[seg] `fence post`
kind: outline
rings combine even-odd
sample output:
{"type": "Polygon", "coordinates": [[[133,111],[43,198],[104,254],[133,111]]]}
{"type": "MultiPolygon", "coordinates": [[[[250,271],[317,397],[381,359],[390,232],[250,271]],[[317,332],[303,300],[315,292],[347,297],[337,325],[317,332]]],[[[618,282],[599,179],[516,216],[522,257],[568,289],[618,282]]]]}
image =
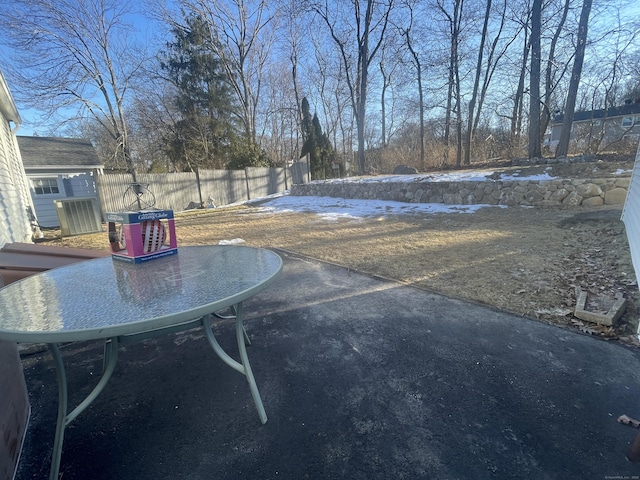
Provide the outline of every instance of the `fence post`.
{"type": "Polygon", "coordinates": [[[246,193],[247,201],[251,200],[250,190],[249,179],[249,170],[248,172],[249,167],[245,167],[244,169],[245,175],[246,193]]]}
{"type": "Polygon", "coordinates": [[[200,181],[199,168],[196,168],[195,171],[196,184],[199,197],[199,199],[200,207],[204,208],[204,203],[202,193],[201,183],[200,181]]]}

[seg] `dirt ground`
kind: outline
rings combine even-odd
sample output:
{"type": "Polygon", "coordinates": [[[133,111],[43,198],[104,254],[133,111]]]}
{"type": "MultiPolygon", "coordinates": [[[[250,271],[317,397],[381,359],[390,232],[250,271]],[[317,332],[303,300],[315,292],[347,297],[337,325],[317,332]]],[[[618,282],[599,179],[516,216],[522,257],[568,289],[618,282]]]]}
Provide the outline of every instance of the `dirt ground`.
{"type": "MultiPolygon", "coordinates": [[[[484,208],[472,214],[438,213],[434,214],[381,216],[359,220],[347,219],[329,222],[311,213],[264,214],[256,205],[193,211],[176,215],[176,231],[179,245],[217,244],[221,240],[241,239],[251,246],[278,248],[341,265],[356,271],[374,274],[447,295],[490,305],[502,310],[638,346],[636,333],[640,300],[624,226],[620,219],[621,207],[578,208],[570,210],[512,207],[508,208],[484,208]],[[628,301],[625,313],[614,328],[585,322],[573,316],[577,287],[589,292],[587,310],[596,312],[608,309],[616,292],[622,292],[628,301]]],[[[60,238],[58,230],[45,231],[47,244],[108,250],[106,233],[60,238]]]]}

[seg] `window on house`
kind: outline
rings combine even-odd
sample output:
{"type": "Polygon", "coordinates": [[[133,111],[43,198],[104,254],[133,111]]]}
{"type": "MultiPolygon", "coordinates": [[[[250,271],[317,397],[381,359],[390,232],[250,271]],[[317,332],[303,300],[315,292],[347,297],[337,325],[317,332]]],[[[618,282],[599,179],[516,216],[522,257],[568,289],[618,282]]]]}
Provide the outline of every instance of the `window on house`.
{"type": "Polygon", "coordinates": [[[634,121],[633,117],[624,117],[622,120],[622,127],[631,127],[634,125],[634,121]]]}
{"type": "Polygon", "coordinates": [[[58,194],[59,190],[58,183],[56,178],[37,178],[33,180],[34,190],[36,195],[53,194],[58,194]]]}

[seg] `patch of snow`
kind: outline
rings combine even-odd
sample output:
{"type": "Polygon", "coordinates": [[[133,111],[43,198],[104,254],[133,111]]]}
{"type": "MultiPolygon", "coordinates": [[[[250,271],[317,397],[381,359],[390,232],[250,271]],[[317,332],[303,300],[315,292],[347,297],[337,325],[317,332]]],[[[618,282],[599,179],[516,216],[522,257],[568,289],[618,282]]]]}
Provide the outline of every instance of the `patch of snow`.
{"type": "Polygon", "coordinates": [[[501,176],[500,179],[501,180],[511,181],[509,180],[517,181],[537,181],[552,180],[556,178],[556,177],[551,176],[547,172],[539,174],[526,176],[508,175],[501,176]]]}
{"type": "MultiPolygon", "coordinates": [[[[437,203],[429,204],[374,200],[353,199],[313,196],[292,196],[286,191],[264,197],[231,205],[247,204],[256,206],[259,213],[275,213],[305,212],[316,214],[322,221],[335,222],[341,219],[358,220],[365,217],[380,217],[397,214],[468,213],[472,213],[485,207],[508,208],[505,206],[485,205],[449,205],[437,203]]],[[[551,180],[555,178],[547,173],[552,168],[548,166],[542,174],[518,176],[522,171],[518,170],[506,175],[498,171],[465,171],[427,174],[405,175],[384,175],[368,177],[348,177],[340,179],[331,179],[323,181],[329,183],[374,183],[397,182],[412,183],[478,181],[495,181],[496,177],[499,181],[532,181],[551,180]]]]}
{"type": "MultiPolygon", "coordinates": [[[[429,204],[421,203],[411,203],[391,201],[355,199],[313,196],[293,196],[289,195],[272,198],[264,202],[257,208],[260,213],[276,213],[304,212],[317,214],[324,221],[336,221],[340,219],[347,219],[356,220],[363,217],[372,217],[399,214],[457,213],[472,213],[481,208],[489,207],[491,205],[448,205],[436,203],[429,204]]],[[[500,206],[492,206],[500,208],[507,208],[500,206]]]]}
{"type": "Polygon", "coordinates": [[[245,241],[243,239],[239,238],[234,238],[236,239],[228,240],[220,240],[218,244],[219,245],[236,245],[245,243],[245,241]]]}
{"type": "Polygon", "coordinates": [[[472,182],[493,181],[493,177],[499,175],[499,180],[551,180],[556,178],[545,172],[540,174],[521,177],[517,175],[521,170],[517,170],[512,174],[503,175],[495,171],[467,171],[410,175],[383,175],[371,177],[348,177],[340,179],[334,179],[324,180],[328,183],[386,183],[390,182],[405,183],[422,183],[455,182],[468,181],[472,182]]]}

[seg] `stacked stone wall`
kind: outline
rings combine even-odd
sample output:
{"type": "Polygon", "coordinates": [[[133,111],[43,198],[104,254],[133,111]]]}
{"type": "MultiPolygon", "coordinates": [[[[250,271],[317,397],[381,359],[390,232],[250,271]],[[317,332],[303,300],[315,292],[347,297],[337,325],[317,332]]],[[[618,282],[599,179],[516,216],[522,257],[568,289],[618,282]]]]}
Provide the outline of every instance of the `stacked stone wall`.
{"type": "Polygon", "coordinates": [[[416,203],[435,203],[468,205],[479,204],[514,206],[559,207],[596,206],[603,205],[619,205],[624,203],[631,176],[614,176],[600,178],[578,179],[524,180],[502,180],[437,182],[420,180],[416,181],[393,181],[386,177],[384,181],[367,180],[358,182],[322,181],[292,186],[291,195],[324,196],[353,199],[374,199],[416,203]]]}

